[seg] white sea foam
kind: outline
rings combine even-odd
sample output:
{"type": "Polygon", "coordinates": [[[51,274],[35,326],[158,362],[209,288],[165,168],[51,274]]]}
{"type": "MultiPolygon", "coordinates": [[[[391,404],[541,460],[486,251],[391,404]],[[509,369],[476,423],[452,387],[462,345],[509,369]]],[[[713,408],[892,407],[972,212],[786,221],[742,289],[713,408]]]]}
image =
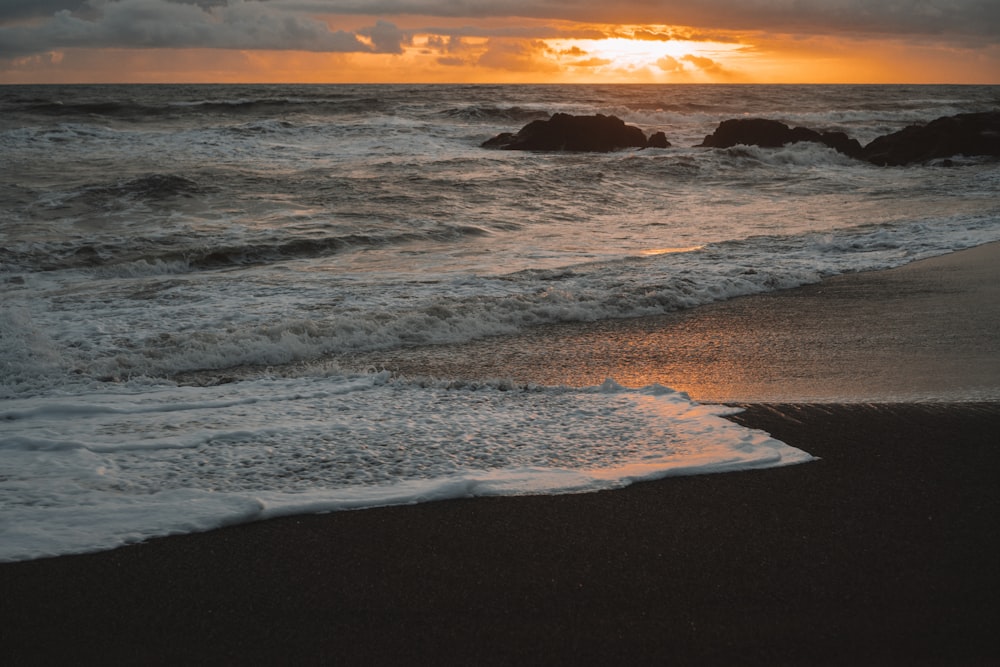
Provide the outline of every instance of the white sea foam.
{"type": "Polygon", "coordinates": [[[721,418],[735,409],[695,404],[684,395],[659,386],[630,391],[610,382],[587,389],[512,387],[497,382],[458,387],[402,381],[382,374],[251,381],[206,388],[172,387],[7,401],[0,418],[0,561],[105,549],[153,537],[293,513],[335,510],[466,496],[595,491],[664,476],[762,468],[809,461],[809,454],[721,418]]]}

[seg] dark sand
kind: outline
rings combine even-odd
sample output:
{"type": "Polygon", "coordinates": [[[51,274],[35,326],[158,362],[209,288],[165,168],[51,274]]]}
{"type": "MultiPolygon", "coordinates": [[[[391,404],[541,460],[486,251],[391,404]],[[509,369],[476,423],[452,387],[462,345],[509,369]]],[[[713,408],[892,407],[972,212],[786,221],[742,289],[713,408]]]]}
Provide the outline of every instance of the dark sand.
{"type": "MultiPolygon", "coordinates": [[[[667,479],[603,493],[546,497],[486,498],[272,520],[200,534],[161,539],[108,552],[0,565],[0,659],[5,664],[530,664],[991,665],[1000,663],[1000,573],[996,532],[1000,523],[1000,403],[753,404],[733,419],[821,457],[819,461],[779,469],[667,479]]],[[[725,303],[713,311],[721,329],[709,337],[754,350],[768,347],[753,339],[724,337],[761,309],[788,326],[787,339],[815,312],[802,305],[826,299],[849,301],[827,341],[833,355],[815,355],[794,374],[812,387],[823,377],[854,377],[840,366],[863,325],[850,314],[878,307],[904,318],[898,334],[931,329],[959,344],[940,346],[957,361],[940,366],[956,378],[950,396],[967,397],[997,391],[995,346],[996,330],[976,331],[995,322],[999,303],[969,297],[996,289],[999,263],[975,261],[997,247],[949,256],[943,279],[932,278],[940,261],[893,272],[853,276],[755,301],[750,311],[736,303],[727,322],[725,303]],[[909,271],[921,276],[912,294],[863,287],[909,271]],[[966,302],[940,333],[940,311],[955,299],[966,302]]],[[[891,377],[894,390],[920,373],[908,367],[891,373],[873,366],[900,364],[894,337],[870,337],[863,367],[852,369],[863,377],[891,377]]],[[[621,352],[646,324],[627,320],[601,338],[607,352],[581,354],[614,365],[631,358],[655,362],[655,345],[632,357],[621,352]]],[[[539,362],[529,380],[540,381],[551,367],[539,362]]]]}

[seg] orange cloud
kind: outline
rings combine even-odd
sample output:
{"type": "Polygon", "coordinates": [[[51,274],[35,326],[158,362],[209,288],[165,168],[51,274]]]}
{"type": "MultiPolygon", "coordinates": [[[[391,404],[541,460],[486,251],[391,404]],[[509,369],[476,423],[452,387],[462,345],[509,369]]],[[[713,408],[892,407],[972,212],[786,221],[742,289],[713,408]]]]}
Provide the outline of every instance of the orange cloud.
{"type": "Polygon", "coordinates": [[[684,71],[684,64],[672,56],[667,55],[662,57],[656,61],[656,65],[661,69],[667,72],[675,73],[684,71]]]}
{"type": "Polygon", "coordinates": [[[560,68],[547,57],[548,47],[544,41],[538,40],[489,40],[486,51],[478,58],[477,65],[481,67],[502,70],[509,72],[551,73],[558,72],[560,68]]]}
{"type": "Polygon", "coordinates": [[[583,60],[574,61],[567,64],[569,67],[582,68],[586,68],[603,67],[611,65],[613,61],[607,59],[597,58],[596,57],[583,60]]]}
{"type": "Polygon", "coordinates": [[[681,59],[692,64],[698,69],[711,74],[723,74],[725,71],[721,65],[710,58],[697,56],[691,54],[687,54],[681,59]]]}

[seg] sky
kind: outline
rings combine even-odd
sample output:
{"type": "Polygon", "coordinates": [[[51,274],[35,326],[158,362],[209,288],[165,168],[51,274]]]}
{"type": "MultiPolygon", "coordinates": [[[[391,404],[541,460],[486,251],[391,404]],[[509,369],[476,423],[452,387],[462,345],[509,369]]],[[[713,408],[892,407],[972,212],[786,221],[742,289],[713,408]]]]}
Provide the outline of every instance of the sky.
{"type": "Polygon", "coordinates": [[[0,0],[0,83],[119,82],[549,83],[1000,83],[1000,0],[588,0],[0,0]]]}

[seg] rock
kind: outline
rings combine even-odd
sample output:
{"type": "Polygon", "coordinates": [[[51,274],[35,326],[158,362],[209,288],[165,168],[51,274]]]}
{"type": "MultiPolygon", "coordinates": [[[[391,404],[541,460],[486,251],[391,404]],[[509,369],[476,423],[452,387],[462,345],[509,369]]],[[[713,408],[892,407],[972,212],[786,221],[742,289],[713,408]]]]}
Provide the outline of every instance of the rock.
{"type": "Polygon", "coordinates": [[[481,147],[488,148],[506,148],[515,141],[515,133],[505,132],[497,135],[486,141],[481,144],[481,147]]]}
{"type": "Polygon", "coordinates": [[[824,132],[819,134],[819,142],[841,153],[854,158],[861,158],[863,150],[860,143],[855,139],[849,137],[846,133],[840,132],[824,132]]]}
{"type": "Polygon", "coordinates": [[[647,141],[646,147],[651,148],[667,148],[671,146],[671,144],[668,140],[664,132],[660,131],[651,135],[647,141]]]}
{"type": "Polygon", "coordinates": [[[911,125],[897,132],[877,138],[864,147],[862,158],[881,166],[899,166],[962,155],[969,156],[991,156],[1000,157],[1000,111],[969,113],[939,118],[925,125],[911,125]]]}
{"type": "MultiPolygon", "coordinates": [[[[969,113],[939,118],[925,125],[914,125],[876,139],[863,148],[858,141],[841,132],[820,132],[804,127],[791,127],[779,121],[766,119],[731,119],[722,122],[712,134],[705,137],[700,147],[726,148],[741,144],[772,148],[805,141],[823,144],[843,154],[882,166],[897,166],[953,157],[957,155],[1000,157],[1000,111],[969,113]]],[[[546,120],[534,120],[515,133],[502,133],[483,143],[482,147],[512,150],[606,152],[629,147],[647,147],[664,148],[672,146],[663,132],[656,132],[647,140],[642,131],[613,116],[575,116],[559,113],[546,120]]]]}
{"type": "Polygon", "coordinates": [[[793,141],[790,128],[777,120],[759,119],[735,119],[723,121],[711,135],[707,135],[700,146],[707,147],[726,148],[741,144],[746,145],[755,145],[763,147],[780,147],[793,141]]]}
{"type": "Polygon", "coordinates": [[[767,148],[776,148],[803,141],[820,143],[852,157],[859,157],[863,151],[860,143],[843,133],[837,132],[822,133],[803,127],[792,128],[777,120],[759,119],[734,119],[723,121],[713,134],[706,136],[700,147],[728,148],[737,145],[754,145],[767,148]]]}
{"type": "Polygon", "coordinates": [[[557,113],[547,120],[536,120],[526,125],[517,134],[503,133],[484,142],[483,147],[509,150],[606,152],[629,147],[647,147],[647,139],[639,128],[627,125],[619,117],[599,115],[591,116],[574,116],[567,114],[557,113]]]}

